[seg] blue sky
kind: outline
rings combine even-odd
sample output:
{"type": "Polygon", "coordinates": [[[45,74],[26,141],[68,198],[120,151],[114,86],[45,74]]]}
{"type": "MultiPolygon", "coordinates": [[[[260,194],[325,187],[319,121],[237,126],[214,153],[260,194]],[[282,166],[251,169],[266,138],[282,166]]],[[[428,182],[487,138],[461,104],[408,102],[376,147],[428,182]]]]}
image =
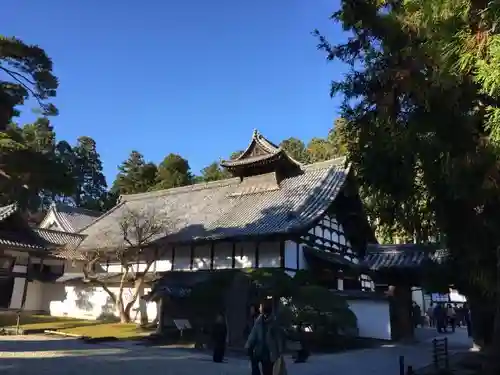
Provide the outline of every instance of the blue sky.
{"type": "MultiPolygon", "coordinates": [[[[170,152],[178,153],[189,160],[192,170],[197,172],[206,165],[246,146],[255,127],[275,143],[293,135],[306,141],[315,136],[325,136],[338,112],[338,101],[329,98],[329,81],[340,78],[345,67],[338,63],[327,63],[324,54],[316,50],[316,39],[310,34],[315,27],[327,34],[332,42],[344,40],[345,34],[327,18],[338,6],[338,1],[318,0],[183,0],[143,1],[51,0],[45,1],[17,0],[2,5],[2,34],[16,36],[30,43],[40,44],[52,58],[61,85],[55,102],[61,114],[52,120],[59,139],[65,139],[73,143],[79,135],[92,136],[96,141],[110,185],[117,172],[116,168],[134,148],[143,153],[148,160],[158,162],[170,152]]],[[[26,107],[21,121],[29,121],[34,117],[26,107]]]]}

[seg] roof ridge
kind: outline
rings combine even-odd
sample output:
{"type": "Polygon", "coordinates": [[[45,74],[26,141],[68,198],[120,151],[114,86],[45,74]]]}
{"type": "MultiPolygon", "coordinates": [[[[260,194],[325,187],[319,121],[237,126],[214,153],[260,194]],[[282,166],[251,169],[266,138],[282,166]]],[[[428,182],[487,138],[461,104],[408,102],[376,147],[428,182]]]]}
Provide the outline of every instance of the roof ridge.
{"type": "Polygon", "coordinates": [[[340,156],[342,157],[338,157],[326,160],[313,163],[309,164],[302,164],[302,166],[304,170],[308,170],[313,169],[311,170],[326,168],[335,165],[343,165],[345,169],[349,169],[350,165],[346,165],[347,159],[345,156],[340,156]]]}
{"type": "Polygon", "coordinates": [[[99,216],[100,212],[98,211],[85,208],[72,206],[64,203],[58,202],[54,202],[51,206],[57,209],[60,208],[68,208],[74,212],[86,213],[90,216],[95,216],[93,215],[99,216]]]}
{"type": "MultiPolygon", "coordinates": [[[[239,177],[230,177],[232,178],[208,182],[203,182],[185,186],[159,190],[155,191],[141,193],[121,195],[119,201],[131,201],[143,199],[155,198],[155,197],[171,195],[214,188],[232,184],[240,181],[239,177]]],[[[349,169],[349,166],[345,166],[346,159],[344,156],[331,159],[306,165],[298,163],[304,171],[328,168],[334,165],[344,164],[345,169],[349,169]]]]}
{"type": "Polygon", "coordinates": [[[206,182],[195,183],[195,184],[178,187],[148,192],[125,195],[120,195],[120,203],[123,199],[123,201],[139,200],[139,199],[150,198],[167,195],[171,195],[183,193],[193,191],[198,191],[206,189],[210,189],[223,186],[228,185],[239,182],[241,180],[235,176],[230,178],[221,180],[206,182]]]}

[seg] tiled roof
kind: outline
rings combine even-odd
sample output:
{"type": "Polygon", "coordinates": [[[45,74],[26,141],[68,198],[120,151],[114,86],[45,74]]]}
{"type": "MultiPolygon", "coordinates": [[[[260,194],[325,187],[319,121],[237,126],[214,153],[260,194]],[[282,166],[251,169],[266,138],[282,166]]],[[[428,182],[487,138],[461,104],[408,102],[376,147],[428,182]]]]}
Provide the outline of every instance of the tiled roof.
{"type": "Polygon", "coordinates": [[[335,266],[339,266],[356,267],[357,264],[345,258],[341,255],[325,250],[321,250],[312,248],[307,246],[303,248],[304,255],[307,261],[314,260],[318,260],[323,262],[327,264],[334,264],[335,266]]]}
{"type": "Polygon", "coordinates": [[[20,248],[24,248],[30,250],[43,250],[45,249],[43,241],[41,239],[37,239],[36,237],[21,235],[19,233],[7,231],[0,231],[0,245],[4,247],[14,248],[16,249],[20,248]]]}
{"type": "Polygon", "coordinates": [[[18,208],[17,204],[14,203],[9,205],[1,207],[0,208],[0,221],[2,221],[7,218],[14,213],[17,212],[18,208]]]}
{"type": "Polygon", "coordinates": [[[59,223],[63,226],[64,230],[72,233],[79,232],[83,228],[89,225],[101,215],[99,212],[76,207],[69,206],[61,203],[56,203],[52,205],[51,209],[54,213],[59,223]]]}
{"type": "Polygon", "coordinates": [[[33,231],[47,242],[47,244],[54,245],[65,245],[76,247],[81,243],[85,236],[78,234],[59,231],[41,228],[33,228],[33,231]]]}
{"type": "MultiPolygon", "coordinates": [[[[65,251],[76,248],[85,236],[76,234],[46,229],[30,227],[27,225],[14,230],[5,231],[0,231],[0,245],[10,248],[17,249],[36,250],[43,251],[47,254],[54,255],[60,252],[57,248],[65,246],[65,251]]],[[[16,204],[0,207],[0,222],[15,214],[19,214],[18,207],[16,204]]]]}
{"type": "Polygon", "coordinates": [[[288,155],[284,150],[267,139],[255,129],[251,141],[246,150],[241,153],[238,157],[233,160],[226,161],[222,161],[221,164],[223,167],[230,168],[260,162],[273,162],[280,158],[287,159],[288,162],[297,167],[299,167],[301,164],[288,155]],[[255,150],[260,150],[256,155],[255,150]]]}
{"type": "Polygon", "coordinates": [[[446,250],[439,249],[436,245],[406,244],[400,245],[369,245],[367,254],[361,264],[373,271],[384,269],[396,268],[405,269],[417,268],[423,265],[425,262],[432,261],[439,263],[445,259],[447,255],[446,250]]]}
{"type": "MultiPolygon", "coordinates": [[[[324,213],[334,200],[344,185],[349,169],[345,164],[345,157],[301,167],[302,173],[294,177],[286,178],[279,183],[279,189],[262,189],[262,184],[268,186],[261,176],[245,178],[242,182],[237,178],[141,194],[122,196],[121,203],[80,232],[87,236],[80,246],[81,251],[99,248],[115,248],[125,244],[119,223],[127,212],[153,212],[160,218],[169,222],[167,241],[174,242],[274,234],[292,232],[305,228],[324,213]],[[254,183],[253,189],[248,188],[254,183]]],[[[276,181],[274,174],[269,174],[265,179],[276,181]]],[[[158,236],[152,240],[165,237],[166,233],[158,236]]]]}

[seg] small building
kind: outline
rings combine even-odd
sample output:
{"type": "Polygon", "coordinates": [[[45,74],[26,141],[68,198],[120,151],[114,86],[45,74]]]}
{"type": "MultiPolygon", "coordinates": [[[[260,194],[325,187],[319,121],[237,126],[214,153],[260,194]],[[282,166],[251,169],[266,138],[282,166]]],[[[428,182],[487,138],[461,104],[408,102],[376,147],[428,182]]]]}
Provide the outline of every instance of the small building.
{"type": "Polygon", "coordinates": [[[0,207],[0,308],[9,309],[20,309],[34,311],[48,311],[50,303],[53,299],[64,298],[64,287],[55,288],[52,283],[64,273],[65,260],[58,255],[60,246],[75,247],[83,240],[84,236],[50,229],[36,228],[31,227],[23,217],[19,208],[16,204],[0,207]]]}
{"type": "Polygon", "coordinates": [[[96,211],[75,207],[60,203],[53,203],[50,207],[39,226],[41,228],[61,231],[71,233],[78,233],[80,230],[89,225],[99,217],[101,213],[96,211]]]}

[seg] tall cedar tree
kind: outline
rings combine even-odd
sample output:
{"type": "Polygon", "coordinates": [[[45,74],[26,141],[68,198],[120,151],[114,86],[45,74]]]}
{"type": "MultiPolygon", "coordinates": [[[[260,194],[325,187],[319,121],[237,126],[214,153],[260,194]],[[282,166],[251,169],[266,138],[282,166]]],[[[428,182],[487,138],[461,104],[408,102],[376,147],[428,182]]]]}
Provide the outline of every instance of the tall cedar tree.
{"type": "Polygon", "coordinates": [[[137,151],[132,151],[128,159],[121,164],[118,168],[119,172],[113,184],[111,191],[120,195],[123,194],[132,194],[145,192],[155,185],[155,180],[157,172],[157,166],[153,163],[146,163],[142,154],[137,151]]]}
{"type": "MultiPolygon", "coordinates": [[[[342,81],[332,84],[332,94],[343,93],[342,115],[347,120],[348,154],[361,181],[373,194],[386,213],[381,219],[391,222],[399,221],[420,239],[425,239],[429,231],[418,220],[422,196],[427,196],[426,208],[434,217],[437,226],[444,236],[453,269],[454,283],[469,299],[474,314],[482,311],[481,319],[476,320],[474,336],[488,346],[492,343],[500,344],[500,308],[494,307],[500,296],[498,284],[497,255],[500,244],[500,215],[500,177],[498,164],[498,150],[495,144],[494,129],[491,125],[491,113],[484,107],[495,103],[478,83],[475,69],[459,70],[448,59],[451,54],[442,48],[442,38],[450,33],[458,35],[465,19],[434,19],[424,27],[415,21],[423,12],[410,6],[412,2],[390,1],[341,1],[341,10],[332,16],[352,35],[345,44],[333,46],[318,32],[319,47],[326,52],[329,60],[338,59],[350,65],[351,70],[342,81]],[[492,317],[497,310],[497,323],[494,330],[492,317]]],[[[468,2],[473,6],[462,11],[473,11],[469,26],[473,26],[475,21],[489,16],[474,8],[481,3],[486,7],[489,2],[468,2]]],[[[484,37],[483,30],[476,28],[476,37],[484,37]]],[[[452,0],[435,3],[451,5],[452,0]]]]}
{"type": "Polygon", "coordinates": [[[76,186],[75,192],[72,198],[76,206],[96,210],[102,210],[108,197],[107,186],[104,174],[101,160],[96,148],[96,142],[90,137],[83,136],[78,138],[77,144],[73,149],[75,160],[74,159],[75,166],[74,175],[76,186]]]}

